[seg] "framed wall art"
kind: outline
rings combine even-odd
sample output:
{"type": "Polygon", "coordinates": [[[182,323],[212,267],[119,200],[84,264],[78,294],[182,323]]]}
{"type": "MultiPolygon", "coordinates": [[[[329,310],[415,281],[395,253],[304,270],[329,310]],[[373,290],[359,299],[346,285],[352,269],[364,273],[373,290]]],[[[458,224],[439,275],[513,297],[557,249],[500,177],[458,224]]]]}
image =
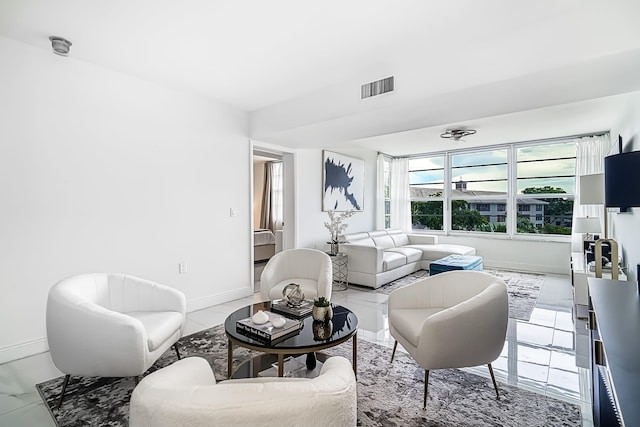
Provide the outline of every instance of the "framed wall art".
{"type": "Polygon", "coordinates": [[[323,150],[323,211],[346,211],[350,210],[359,211],[363,211],[364,205],[364,160],[329,151],[323,150]]]}

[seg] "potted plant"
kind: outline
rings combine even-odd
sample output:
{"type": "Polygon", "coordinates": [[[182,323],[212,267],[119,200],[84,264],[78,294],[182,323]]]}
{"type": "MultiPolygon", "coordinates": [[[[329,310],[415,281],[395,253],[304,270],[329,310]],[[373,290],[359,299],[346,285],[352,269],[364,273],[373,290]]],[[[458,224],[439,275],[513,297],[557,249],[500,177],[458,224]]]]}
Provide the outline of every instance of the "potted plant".
{"type": "Polygon", "coordinates": [[[347,228],[348,224],[342,222],[356,213],[352,209],[338,214],[333,210],[329,210],[327,213],[329,217],[329,222],[325,222],[324,225],[330,232],[330,242],[326,242],[330,244],[330,255],[337,255],[339,251],[339,243],[341,243],[339,240],[340,236],[344,231],[347,228]]]}
{"type": "Polygon", "coordinates": [[[314,320],[319,321],[329,321],[333,316],[333,312],[331,304],[329,300],[324,297],[320,297],[314,300],[314,304],[312,310],[312,316],[314,320]]]}

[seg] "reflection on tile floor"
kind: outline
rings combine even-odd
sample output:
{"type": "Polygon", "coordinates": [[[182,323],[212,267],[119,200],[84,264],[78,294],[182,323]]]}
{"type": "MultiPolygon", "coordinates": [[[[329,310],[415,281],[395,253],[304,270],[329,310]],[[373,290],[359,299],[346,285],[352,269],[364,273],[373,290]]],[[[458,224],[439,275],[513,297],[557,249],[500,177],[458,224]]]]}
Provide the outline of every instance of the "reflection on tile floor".
{"type": "MultiPolygon", "coordinates": [[[[566,276],[547,275],[535,308],[528,322],[510,319],[505,346],[500,356],[492,365],[498,381],[573,403],[580,404],[582,408],[584,426],[592,426],[589,387],[589,370],[576,366],[574,328],[571,310],[571,300],[570,278],[566,276]]],[[[52,364],[48,352],[24,359],[0,365],[0,426],[54,426],[53,422],[37,393],[34,384],[61,375],[52,364]]],[[[359,316],[359,338],[389,347],[393,347],[393,338],[389,335],[387,312],[387,296],[366,288],[351,286],[346,291],[334,292],[332,299],[335,303],[347,306],[359,316]]],[[[189,313],[185,333],[190,334],[221,323],[232,312],[242,306],[259,301],[259,293],[249,297],[189,313]]],[[[465,370],[485,377],[489,376],[486,366],[465,368],[465,370]]]]}

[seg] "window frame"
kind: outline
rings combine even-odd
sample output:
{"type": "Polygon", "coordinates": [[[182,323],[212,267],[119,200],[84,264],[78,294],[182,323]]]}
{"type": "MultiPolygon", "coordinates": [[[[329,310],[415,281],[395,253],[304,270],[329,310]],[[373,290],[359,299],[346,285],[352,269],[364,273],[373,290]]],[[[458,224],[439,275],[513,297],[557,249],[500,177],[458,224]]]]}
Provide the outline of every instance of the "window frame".
{"type": "MultiPolygon", "coordinates": [[[[502,239],[525,240],[540,240],[565,242],[571,240],[571,235],[535,233],[518,233],[517,228],[518,199],[535,198],[541,199],[558,198],[569,198],[575,201],[575,169],[573,177],[574,183],[574,193],[524,194],[517,194],[517,150],[521,148],[574,142],[576,138],[571,137],[544,140],[494,145],[482,147],[442,151],[412,156],[410,158],[430,158],[444,156],[444,185],[442,197],[424,198],[415,198],[411,197],[410,201],[432,201],[441,200],[443,204],[443,230],[428,230],[412,229],[412,232],[417,233],[451,235],[472,235],[476,237],[486,237],[502,239]],[[453,230],[451,222],[451,202],[455,200],[476,201],[480,203],[488,196],[470,196],[462,198],[458,197],[452,198],[452,155],[483,152],[501,149],[507,149],[507,191],[504,197],[504,203],[500,202],[499,205],[505,204],[505,209],[497,211],[498,216],[506,216],[506,233],[496,232],[453,230]]],[[[536,208],[531,208],[530,212],[537,214],[541,212],[536,208]]],[[[496,197],[491,196],[492,199],[501,198],[500,196],[496,197]]]]}

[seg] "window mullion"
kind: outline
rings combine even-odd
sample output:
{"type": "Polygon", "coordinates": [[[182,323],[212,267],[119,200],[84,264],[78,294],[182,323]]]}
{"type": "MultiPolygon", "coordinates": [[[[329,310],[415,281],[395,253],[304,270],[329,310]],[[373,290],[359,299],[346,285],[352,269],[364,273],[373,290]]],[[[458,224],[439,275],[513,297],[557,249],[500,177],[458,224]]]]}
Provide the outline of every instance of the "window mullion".
{"type": "Polygon", "coordinates": [[[507,209],[507,233],[510,238],[514,237],[517,231],[517,164],[516,151],[513,145],[508,146],[508,157],[509,161],[508,174],[508,186],[507,209]]]}
{"type": "Polygon", "coordinates": [[[452,176],[451,154],[448,151],[445,155],[444,186],[443,193],[444,197],[443,202],[443,230],[448,236],[451,232],[451,216],[450,212],[451,208],[451,198],[452,176]]]}

